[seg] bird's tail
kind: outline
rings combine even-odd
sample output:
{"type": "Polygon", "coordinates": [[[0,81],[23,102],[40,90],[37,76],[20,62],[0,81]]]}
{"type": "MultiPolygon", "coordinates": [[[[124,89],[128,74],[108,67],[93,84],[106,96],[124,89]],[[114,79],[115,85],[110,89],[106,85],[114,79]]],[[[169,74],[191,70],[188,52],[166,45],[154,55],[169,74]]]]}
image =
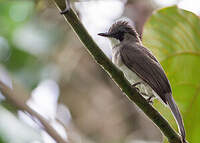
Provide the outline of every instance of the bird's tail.
{"type": "Polygon", "coordinates": [[[165,95],[166,97],[167,102],[175,118],[178,125],[179,131],[181,134],[183,143],[186,143],[185,136],[185,131],[183,121],[179,110],[171,94],[172,93],[169,93],[165,95]]]}

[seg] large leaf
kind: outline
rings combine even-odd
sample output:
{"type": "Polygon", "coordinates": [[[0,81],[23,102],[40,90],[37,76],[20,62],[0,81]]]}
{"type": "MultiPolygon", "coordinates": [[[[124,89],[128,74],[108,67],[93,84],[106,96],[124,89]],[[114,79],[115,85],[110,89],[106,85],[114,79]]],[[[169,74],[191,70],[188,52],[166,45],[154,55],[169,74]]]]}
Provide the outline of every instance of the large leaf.
{"type": "MultiPolygon", "coordinates": [[[[173,95],[182,113],[186,129],[187,135],[187,140],[192,143],[199,143],[200,141],[199,130],[200,132],[200,111],[199,113],[200,107],[200,48],[200,18],[191,12],[177,8],[176,6],[173,6],[156,11],[149,19],[146,23],[144,27],[143,40],[143,44],[147,47],[154,53],[161,63],[166,72],[172,86],[173,91],[173,95]]],[[[173,125],[175,128],[175,122],[169,111],[157,104],[160,110],[173,125]]]]}

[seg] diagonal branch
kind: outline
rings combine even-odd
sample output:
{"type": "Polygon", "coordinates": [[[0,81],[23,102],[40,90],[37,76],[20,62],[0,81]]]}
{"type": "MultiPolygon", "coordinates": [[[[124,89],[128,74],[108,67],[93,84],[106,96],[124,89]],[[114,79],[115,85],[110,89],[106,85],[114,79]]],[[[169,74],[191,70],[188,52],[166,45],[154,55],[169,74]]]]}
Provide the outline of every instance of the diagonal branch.
{"type": "Polygon", "coordinates": [[[59,10],[65,10],[65,12],[64,17],[78,37],[87,50],[97,63],[109,74],[112,79],[118,86],[128,97],[128,98],[136,104],[160,129],[167,138],[170,143],[181,143],[181,139],[179,135],[175,132],[166,120],[161,116],[159,112],[154,109],[136,90],[132,88],[129,82],[125,78],[123,74],[107,57],[101,50],[93,40],[86,30],[73,10],[74,9],[71,9],[69,5],[69,1],[68,0],[67,7],[68,9],[65,9],[65,5],[65,1],[63,0],[54,0],[59,10]]]}
{"type": "Polygon", "coordinates": [[[13,90],[8,87],[1,81],[0,82],[0,90],[9,102],[13,105],[20,110],[24,111],[22,112],[28,113],[33,116],[37,118],[43,126],[46,132],[58,143],[66,143],[68,142],[64,140],[57,132],[48,122],[48,121],[39,114],[32,109],[27,105],[26,104],[25,102],[18,98],[16,97],[21,97],[17,95],[19,94],[14,88],[13,90]]]}

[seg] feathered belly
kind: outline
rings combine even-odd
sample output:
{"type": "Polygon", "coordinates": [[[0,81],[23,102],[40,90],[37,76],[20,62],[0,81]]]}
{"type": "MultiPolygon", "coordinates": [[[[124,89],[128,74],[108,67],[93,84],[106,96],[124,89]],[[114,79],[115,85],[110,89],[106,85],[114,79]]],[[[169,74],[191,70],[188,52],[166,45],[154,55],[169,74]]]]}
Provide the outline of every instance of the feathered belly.
{"type": "Polygon", "coordinates": [[[143,97],[147,98],[151,96],[154,96],[156,94],[151,87],[140,78],[137,74],[132,71],[125,65],[121,65],[119,68],[122,70],[125,76],[129,82],[133,85],[135,83],[141,82],[140,83],[142,84],[138,84],[137,87],[141,93],[144,93],[149,96],[146,97],[145,96],[143,97]]]}
{"type": "Polygon", "coordinates": [[[125,76],[130,83],[133,84],[139,82],[143,82],[144,83],[142,79],[135,73],[131,71],[128,67],[123,64],[124,65],[122,65],[119,67],[123,72],[125,75],[125,76]]]}

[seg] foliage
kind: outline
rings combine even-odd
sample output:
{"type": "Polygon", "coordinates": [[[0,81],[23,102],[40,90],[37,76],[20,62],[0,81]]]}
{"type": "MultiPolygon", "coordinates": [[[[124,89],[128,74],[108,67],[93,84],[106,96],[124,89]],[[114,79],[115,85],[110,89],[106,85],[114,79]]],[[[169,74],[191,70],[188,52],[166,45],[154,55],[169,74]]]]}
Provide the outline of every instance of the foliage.
{"type": "Polygon", "coordinates": [[[24,83],[27,88],[32,89],[40,81],[42,77],[42,73],[48,65],[44,65],[44,61],[48,60],[49,55],[60,37],[57,36],[60,34],[59,28],[55,28],[55,26],[50,24],[48,26],[48,22],[44,23],[44,24],[40,22],[40,17],[36,17],[37,13],[36,4],[32,1],[26,1],[20,0],[22,1],[0,1],[0,27],[4,27],[0,29],[0,61],[11,73],[15,75],[18,80],[24,83]]]}
{"type": "MultiPolygon", "coordinates": [[[[52,33],[52,31],[44,28],[38,23],[33,22],[30,20],[34,19],[34,15],[36,12],[34,8],[35,4],[33,1],[25,1],[0,1],[0,65],[0,74],[1,81],[3,76],[2,73],[2,65],[17,79],[25,85],[28,89],[32,89],[38,82],[42,78],[41,73],[45,67],[41,61],[47,60],[40,55],[43,54],[50,54],[46,51],[51,51],[48,48],[45,52],[40,49],[40,51],[36,53],[32,52],[28,49],[32,45],[36,49],[42,47],[43,49],[45,45],[41,43],[47,42],[46,47],[51,48],[50,44],[56,41],[50,39],[54,36],[57,41],[56,34],[52,37],[48,32],[52,33]],[[25,44],[29,43],[29,45],[25,44]],[[26,47],[27,49],[23,49],[26,47]],[[35,41],[38,40],[39,42],[35,41]],[[42,46],[39,45],[42,44],[42,46]]],[[[17,117],[16,110],[13,105],[8,104],[7,101],[2,101],[2,95],[0,92],[1,100],[0,110],[1,116],[0,123],[1,121],[0,132],[0,143],[5,143],[21,142],[19,143],[28,142],[32,142],[36,140],[41,142],[40,131],[34,129],[21,121],[17,117]],[[15,114],[12,114],[14,110],[15,114]],[[8,110],[4,109],[7,108],[8,110]]],[[[35,18],[36,22],[39,19],[35,18]]],[[[20,98],[24,98],[23,96],[20,98]]]]}
{"type": "MultiPolygon", "coordinates": [[[[173,95],[182,113],[186,129],[187,135],[187,139],[189,142],[196,143],[200,141],[199,131],[200,127],[199,121],[200,117],[200,113],[196,111],[200,108],[199,102],[200,102],[199,90],[200,84],[200,75],[199,77],[200,69],[200,21],[199,17],[192,13],[188,11],[180,9],[175,6],[156,11],[149,19],[146,23],[144,27],[143,40],[143,44],[152,50],[152,51],[161,62],[171,83],[173,91],[173,95]]],[[[165,107],[161,107],[160,111],[165,114],[166,118],[172,120],[172,117],[168,110],[166,111],[165,107]]],[[[156,104],[157,107],[161,105],[156,104]]],[[[175,121],[172,122],[175,124],[175,121]]]]}

